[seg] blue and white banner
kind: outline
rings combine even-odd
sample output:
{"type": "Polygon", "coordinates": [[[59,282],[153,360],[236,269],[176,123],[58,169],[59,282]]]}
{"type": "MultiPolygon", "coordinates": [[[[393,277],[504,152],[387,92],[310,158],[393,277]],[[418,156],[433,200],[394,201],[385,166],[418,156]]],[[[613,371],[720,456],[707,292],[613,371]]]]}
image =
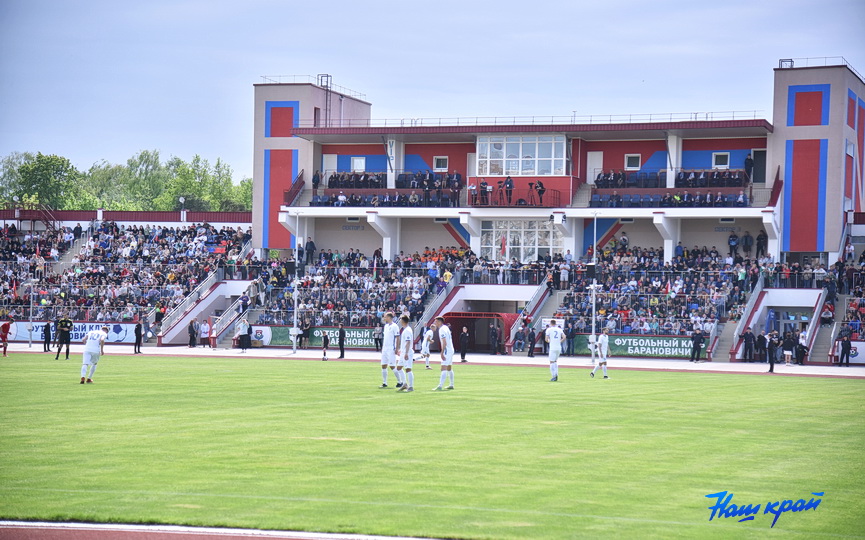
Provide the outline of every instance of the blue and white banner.
{"type": "MultiPolygon", "coordinates": [[[[71,341],[75,343],[81,343],[85,335],[92,330],[98,330],[105,326],[109,327],[107,344],[126,343],[134,343],[134,323],[98,322],[75,322],[72,330],[71,341]]],[[[9,342],[25,342],[29,340],[31,335],[28,329],[29,321],[17,321],[11,325],[9,338],[9,342]]],[[[32,338],[34,342],[44,340],[43,331],[46,321],[33,321],[32,338]]],[[[51,324],[52,344],[56,338],[53,322],[51,324]]]]}

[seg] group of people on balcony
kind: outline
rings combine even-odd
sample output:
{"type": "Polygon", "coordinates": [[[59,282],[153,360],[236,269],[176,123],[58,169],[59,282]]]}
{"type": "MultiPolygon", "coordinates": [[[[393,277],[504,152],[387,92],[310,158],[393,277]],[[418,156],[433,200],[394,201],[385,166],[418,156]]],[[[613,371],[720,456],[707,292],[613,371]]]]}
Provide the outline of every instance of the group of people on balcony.
{"type": "Polygon", "coordinates": [[[709,191],[704,195],[699,189],[694,195],[687,190],[683,192],[677,191],[673,193],[667,192],[662,196],[650,196],[628,195],[624,197],[615,190],[610,196],[598,197],[595,206],[599,205],[611,208],[632,207],[660,207],[664,208],[685,207],[748,207],[750,203],[748,196],[743,190],[739,190],[738,194],[731,194],[725,195],[719,191],[716,195],[709,191]]]}
{"type": "MultiPolygon", "coordinates": [[[[387,181],[386,173],[356,172],[334,172],[327,178],[326,189],[373,189],[386,187],[387,181]]],[[[312,185],[314,190],[318,190],[321,186],[323,176],[320,171],[316,171],[312,179],[312,185]]]]}
{"type": "Polygon", "coordinates": [[[475,206],[543,206],[543,199],[547,189],[539,178],[529,184],[529,190],[519,190],[515,197],[515,184],[512,176],[507,176],[504,180],[500,181],[494,186],[482,177],[477,185],[473,184],[468,186],[470,205],[475,206]]]}

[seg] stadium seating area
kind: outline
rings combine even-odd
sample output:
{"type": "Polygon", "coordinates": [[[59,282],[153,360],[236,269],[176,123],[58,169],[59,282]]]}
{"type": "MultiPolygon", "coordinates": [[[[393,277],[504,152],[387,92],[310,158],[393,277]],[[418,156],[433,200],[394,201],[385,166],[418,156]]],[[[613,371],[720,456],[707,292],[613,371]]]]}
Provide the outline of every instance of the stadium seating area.
{"type": "MultiPolygon", "coordinates": [[[[676,173],[675,188],[705,188],[743,187],[747,184],[745,170],[713,169],[707,170],[681,170],[676,173]]],[[[619,170],[599,171],[595,178],[595,186],[600,189],[611,188],[623,189],[630,188],[664,188],[667,183],[667,170],[638,172],[619,170]]]]}
{"type": "Polygon", "coordinates": [[[643,190],[631,190],[640,192],[627,193],[616,190],[608,190],[596,189],[591,196],[590,207],[633,208],[707,207],[748,207],[752,203],[745,190],[725,188],[716,191],[703,191],[698,189],[693,193],[686,189],[684,191],[654,190],[650,194],[643,190]]]}
{"type": "MultiPolygon", "coordinates": [[[[416,260],[401,260],[383,265],[378,258],[373,264],[365,255],[353,250],[344,253],[322,250],[315,265],[307,265],[297,287],[298,319],[303,322],[302,326],[334,326],[342,323],[347,326],[360,327],[376,326],[385,312],[406,313],[415,321],[422,314],[430,291],[437,291],[444,287],[435,265],[416,260]]],[[[293,261],[287,260],[272,265],[264,271],[262,278],[266,284],[261,293],[262,311],[257,320],[257,324],[293,324],[294,312],[294,289],[291,285],[293,276],[286,270],[293,267],[293,261]]]]}
{"type": "Polygon", "coordinates": [[[255,259],[238,260],[242,246],[251,236],[251,232],[226,228],[219,229],[205,224],[174,228],[157,226],[127,227],[105,222],[92,232],[68,265],[59,273],[46,266],[45,272],[40,275],[38,257],[25,269],[21,262],[8,260],[4,249],[4,265],[17,264],[19,269],[17,281],[19,285],[31,277],[36,277],[32,291],[28,285],[14,288],[15,292],[3,294],[3,301],[20,316],[29,315],[31,300],[35,307],[34,319],[55,319],[63,312],[68,312],[73,319],[88,321],[136,321],[146,312],[154,310],[157,323],[210,273],[223,268],[228,279],[237,274],[253,275],[259,270],[255,259]]]}
{"type": "Polygon", "coordinates": [[[459,191],[451,188],[445,189],[376,189],[336,190],[329,189],[320,194],[313,195],[309,205],[313,206],[352,207],[440,207],[457,206],[459,199],[459,191]]]}

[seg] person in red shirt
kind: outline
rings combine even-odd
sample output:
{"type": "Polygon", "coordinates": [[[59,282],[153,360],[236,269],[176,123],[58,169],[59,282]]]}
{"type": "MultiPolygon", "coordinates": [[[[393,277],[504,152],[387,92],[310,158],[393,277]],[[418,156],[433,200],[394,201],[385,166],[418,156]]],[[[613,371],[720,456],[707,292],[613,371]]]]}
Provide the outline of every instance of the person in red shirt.
{"type": "Polygon", "coordinates": [[[8,339],[9,334],[11,330],[11,326],[14,322],[14,320],[11,316],[8,321],[3,322],[0,326],[0,344],[2,344],[3,353],[2,357],[7,357],[8,339]]]}

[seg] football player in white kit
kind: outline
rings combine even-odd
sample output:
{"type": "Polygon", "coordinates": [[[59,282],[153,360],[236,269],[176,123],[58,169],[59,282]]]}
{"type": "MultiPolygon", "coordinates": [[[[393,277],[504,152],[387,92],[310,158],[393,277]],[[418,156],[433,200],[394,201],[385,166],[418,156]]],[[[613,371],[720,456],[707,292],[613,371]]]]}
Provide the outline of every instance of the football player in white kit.
{"type": "Polygon", "coordinates": [[[392,312],[387,312],[384,316],[384,322],[383,341],[381,354],[382,382],[381,388],[387,388],[388,368],[395,373],[397,380],[397,388],[402,387],[401,371],[396,371],[397,364],[396,357],[399,344],[399,329],[397,324],[393,322],[394,316],[392,312]]]}
{"type": "Polygon", "coordinates": [[[94,376],[100,356],[104,353],[104,345],[109,329],[106,325],[99,330],[92,330],[85,335],[84,340],[83,365],[82,363],[80,384],[93,383],[92,377],[94,376]],[[88,365],[89,367],[89,375],[88,372],[88,365]]]}
{"type": "Polygon", "coordinates": [[[403,315],[399,318],[401,327],[400,336],[400,345],[398,353],[398,371],[404,371],[405,383],[399,391],[408,392],[413,392],[414,373],[412,371],[413,357],[414,353],[413,349],[414,339],[413,331],[409,324],[410,320],[408,315],[403,315]]]}
{"type": "Polygon", "coordinates": [[[551,382],[556,382],[558,377],[558,359],[562,351],[562,342],[566,339],[565,334],[562,328],[558,327],[555,319],[550,321],[550,325],[545,331],[545,340],[549,347],[549,357],[551,376],[552,374],[551,382]]]}
{"type": "Polygon", "coordinates": [[[454,390],[454,375],[452,365],[454,350],[452,335],[450,328],[444,324],[444,317],[436,317],[435,321],[435,325],[439,333],[441,352],[441,373],[439,385],[432,390],[437,391],[441,391],[448,377],[450,383],[446,390],[454,390]]]}
{"type": "Polygon", "coordinates": [[[609,379],[607,372],[607,360],[609,356],[609,342],[608,329],[604,329],[602,334],[598,336],[596,347],[599,361],[590,374],[590,377],[594,378],[595,373],[599,366],[603,369],[604,379],[609,379]]]}
{"type": "Polygon", "coordinates": [[[427,370],[432,370],[429,363],[431,354],[430,351],[430,346],[434,338],[434,332],[433,328],[434,322],[429,327],[424,334],[421,345],[421,354],[425,361],[425,366],[427,370]]]}

